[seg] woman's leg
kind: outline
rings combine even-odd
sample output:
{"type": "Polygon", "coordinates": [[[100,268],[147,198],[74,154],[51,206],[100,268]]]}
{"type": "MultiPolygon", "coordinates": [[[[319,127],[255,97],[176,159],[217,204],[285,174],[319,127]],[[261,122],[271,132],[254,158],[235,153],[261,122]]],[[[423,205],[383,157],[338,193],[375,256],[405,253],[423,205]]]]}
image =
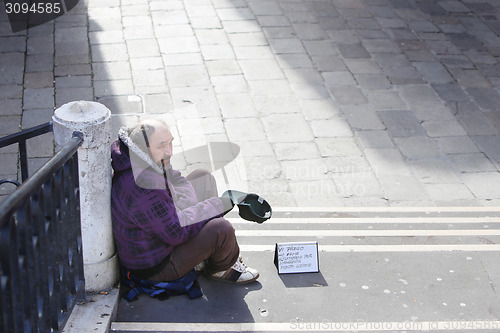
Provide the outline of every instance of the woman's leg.
{"type": "Polygon", "coordinates": [[[207,260],[207,267],[206,272],[209,274],[226,270],[236,262],[239,256],[239,247],[236,238],[234,229],[229,221],[222,218],[216,218],[208,222],[196,236],[184,243],[174,248],[170,255],[170,259],[165,267],[160,273],[148,278],[152,280],[161,281],[169,281],[177,279],[183,276],[187,273],[203,260],[207,260]]]}
{"type": "Polygon", "coordinates": [[[186,178],[193,186],[197,196],[199,202],[203,201],[210,198],[218,196],[217,186],[215,178],[209,171],[202,169],[196,169],[188,175],[187,174],[186,178]]]}

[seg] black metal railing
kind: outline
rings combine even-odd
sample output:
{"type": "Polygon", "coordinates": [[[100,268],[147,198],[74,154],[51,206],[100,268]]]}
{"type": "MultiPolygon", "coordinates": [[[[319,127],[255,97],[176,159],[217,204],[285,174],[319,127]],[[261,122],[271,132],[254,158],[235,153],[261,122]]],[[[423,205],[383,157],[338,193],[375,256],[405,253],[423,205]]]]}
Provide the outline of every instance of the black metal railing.
{"type": "Polygon", "coordinates": [[[74,305],[85,297],[85,285],[83,271],[83,261],[80,216],[77,149],[83,141],[81,133],[75,133],[70,142],[64,147],[48,162],[17,189],[0,203],[0,332],[58,332],[62,330],[74,305]]]}
{"type": "MultiPolygon", "coordinates": [[[[19,148],[19,157],[21,169],[21,178],[23,183],[29,176],[28,167],[28,160],[26,144],[27,140],[35,137],[52,131],[52,122],[47,122],[47,123],[6,136],[0,139],[0,148],[2,148],[17,143],[19,148]]],[[[5,179],[0,180],[0,185],[4,183],[12,183],[19,187],[20,183],[17,180],[5,179]]]]}

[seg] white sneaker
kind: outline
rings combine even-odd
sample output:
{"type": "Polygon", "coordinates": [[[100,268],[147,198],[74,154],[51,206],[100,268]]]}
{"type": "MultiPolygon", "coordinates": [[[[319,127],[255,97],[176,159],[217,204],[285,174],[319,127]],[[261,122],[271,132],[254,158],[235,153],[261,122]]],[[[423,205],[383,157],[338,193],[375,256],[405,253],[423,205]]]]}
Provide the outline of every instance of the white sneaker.
{"type": "Polygon", "coordinates": [[[211,279],[222,281],[230,283],[241,284],[247,284],[253,282],[258,279],[260,273],[256,270],[246,266],[243,262],[241,256],[235,263],[232,267],[225,271],[217,272],[207,277],[211,279]]]}
{"type": "Polygon", "coordinates": [[[197,265],[195,267],[196,272],[199,273],[203,272],[206,268],[207,265],[205,260],[204,260],[197,265]]]}

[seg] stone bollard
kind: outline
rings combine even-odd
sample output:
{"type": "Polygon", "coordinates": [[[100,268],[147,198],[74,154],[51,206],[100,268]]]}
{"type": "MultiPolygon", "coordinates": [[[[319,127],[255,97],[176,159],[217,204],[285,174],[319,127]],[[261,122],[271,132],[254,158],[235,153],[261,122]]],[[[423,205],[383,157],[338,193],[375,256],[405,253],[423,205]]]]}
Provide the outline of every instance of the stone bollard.
{"type": "Polygon", "coordinates": [[[111,287],[117,282],[119,275],[118,263],[115,251],[112,230],[110,201],[111,195],[111,154],[110,150],[111,112],[103,105],[97,102],[78,101],[65,104],[55,111],[53,117],[53,131],[55,144],[58,150],[70,140],[74,131],[83,132],[84,141],[78,152],[81,220],[84,268],[86,290],[90,292],[103,290],[111,287]]]}

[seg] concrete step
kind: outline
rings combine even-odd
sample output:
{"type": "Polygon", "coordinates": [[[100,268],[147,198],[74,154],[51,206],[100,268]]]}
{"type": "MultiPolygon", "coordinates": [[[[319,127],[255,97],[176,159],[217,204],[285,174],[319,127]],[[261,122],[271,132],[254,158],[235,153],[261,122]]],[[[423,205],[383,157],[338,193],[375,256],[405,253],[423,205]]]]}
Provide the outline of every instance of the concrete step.
{"type": "Polygon", "coordinates": [[[255,251],[274,251],[276,242],[288,242],[308,240],[318,241],[320,252],[378,252],[437,251],[499,251],[500,221],[495,208],[469,207],[425,208],[405,208],[373,207],[371,208],[322,208],[322,211],[316,208],[309,208],[297,212],[284,208],[279,208],[271,220],[261,225],[252,224],[238,218],[229,218],[236,229],[242,252],[255,251]],[[303,215],[307,211],[310,217],[297,216],[299,212],[303,215]]]}
{"type": "Polygon", "coordinates": [[[280,332],[303,331],[371,332],[376,331],[463,331],[500,330],[500,300],[496,292],[500,286],[500,270],[497,263],[500,258],[500,207],[436,207],[288,208],[274,208],[273,218],[261,225],[241,220],[234,211],[228,217],[235,227],[245,262],[261,272],[259,282],[246,286],[236,286],[199,278],[204,297],[193,301],[181,295],[162,302],[144,295],[134,302],[120,301],[116,320],[111,326],[112,332],[280,332]],[[278,274],[274,262],[275,243],[318,241],[320,273],[278,274]]]}

